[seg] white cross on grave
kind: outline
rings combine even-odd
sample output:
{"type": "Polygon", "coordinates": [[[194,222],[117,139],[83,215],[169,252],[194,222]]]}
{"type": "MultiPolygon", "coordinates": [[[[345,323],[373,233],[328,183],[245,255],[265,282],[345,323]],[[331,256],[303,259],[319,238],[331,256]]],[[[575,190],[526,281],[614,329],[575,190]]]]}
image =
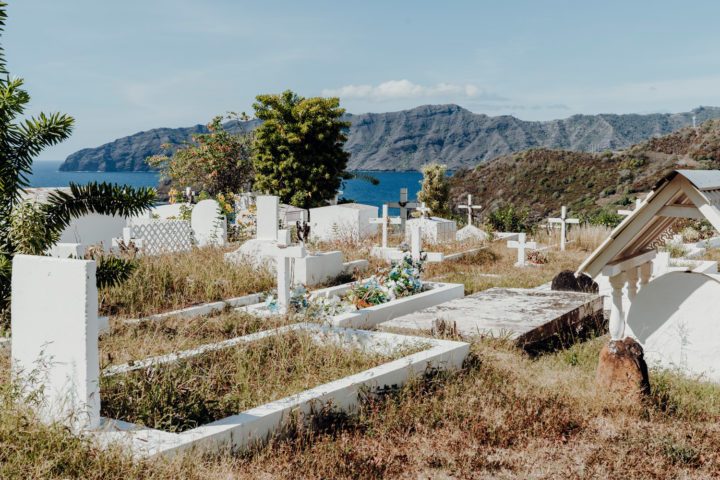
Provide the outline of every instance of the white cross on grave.
{"type": "Polygon", "coordinates": [[[391,224],[401,224],[402,222],[401,218],[397,217],[390,217],[388,213],[388,205],[383,205],[382,210],[382,216],[378,218],[371,218],[370,221],[371,224],[382,224],[382,248],[387,248],[388,238],[388,226],[391,224]]]}
{"type": "Polygon", "coordinates": [[[467,198],[467,205],[460,204],[458,208],[463,209],[468,209],[467,215],[468,215],[467,225],[470,226],[472,225],[472,220],[473,210],[478,210],[483,207],[480,205],[472,205],[472,195],[468,193],[467,198]]]}
{"type": "Polygon", "coordinates": [[[562,206],[561,211],[561,216],[558,218],[549,218],[548,221],[549,224],[560,224],[561,233],[560,246],[561,251],[565,251],[566,239],[566,229],[568,224],[579,224],[579,219],[571,218],[567,218],[567,210],[566,206],[562,206]]]}
{"type": "Polygon", "coordinates": [[[637,198],[635,202],[635,209],[633,210],[622,209],[617,211],[618,214],[626,217],[630,215],[635,211],[639,209],[643,202],[641,199],[637,198]]]}
{"type": "Polygon", "coordinates": [[[537,248],[536,242],[526,242],[526,233],[519,233],[517,241],[507,241],[507,248],[516,248],[518,251],[518,259],[514,266],[520,267],[524,267],[526,263],[526,249],[533,249],[537,248]]]}
{"type": "MultiPolygon", "coordinates": [[[[302,258],[306,256],[306,251],[304,245],[290,245],[282,243],[280,241],[276,244],[267,244],[263,246],[263,253],[266,255],[271,255],[276,257],[277,303],[281,313],[286,313],[289,304],[291,293],[291,258],[302,258]]],[[[286,237],[282,240],[286,240],[290,231],[281,230],[279,237],[286,237]]]]}
{"type": "Polygon", "coordinates": [[[418,261],[421,259],[422,245],[422,235],[421,228],[419,224],[413,224],[411,227],[411,256],[414,261],[418,261]]]}
{"type": "Polygon", "coordinates": [[[417,208],[419,205],[415,202],[408,202],[408,188],[400,188],[400,197],[398,202],[393,202],[385,204],[390,208],[400,208],[401,230],[405,232],[405,222],[407,218],[407,210],[417,208]]]}
{"type": "Polygon", "coordinates": [[[416,208],[421,214],[422,218],[428,218],[428,213],[432,212],[430,208],[426,206],[425,202],[422,202],[420,207],[416,208]]]}

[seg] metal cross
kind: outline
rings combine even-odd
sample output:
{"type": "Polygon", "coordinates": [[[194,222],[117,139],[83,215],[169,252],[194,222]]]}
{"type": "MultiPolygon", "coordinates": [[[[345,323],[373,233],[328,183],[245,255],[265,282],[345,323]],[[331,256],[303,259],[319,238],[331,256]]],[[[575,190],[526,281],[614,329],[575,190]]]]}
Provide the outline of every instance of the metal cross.
{"type": "Polygon", "coordinates": [[[420,205],[416,202],[408,202],[408,188],[400,188],[400,197],[398,202],[385,203],[390,208],[400,208],[401,227],[401,231],[405,231],[405,222],[407,218],[407,213],[408,209],[413,209],[418,207],[420,205]]]}

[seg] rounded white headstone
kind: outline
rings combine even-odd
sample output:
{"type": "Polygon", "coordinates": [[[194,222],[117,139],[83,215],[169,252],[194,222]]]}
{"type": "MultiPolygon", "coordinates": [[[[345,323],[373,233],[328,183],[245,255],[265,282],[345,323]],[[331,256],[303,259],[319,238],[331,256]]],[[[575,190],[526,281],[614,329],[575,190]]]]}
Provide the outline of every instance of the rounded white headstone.
{"type": "Polygon", "coordinates": [[[650,366],[678,369],[688,374],[704,376],[707,380],[720,381],[720,358],[717,354],[720,348],[720,278],[699,273],[683,272],[671,272],[655,279],[641,289],[632,303],[627,316],[627,323],[633,335],[643,344],[646,360],[650,366]]]}
{"type": "Polygon", "coordinates": [[[227,233],[226,220],[217,201],[208,199],[201,201],[194,206],[191,217],[191,226],[198,246],[216,245],[220,246],[226,244],[227,233]]]}

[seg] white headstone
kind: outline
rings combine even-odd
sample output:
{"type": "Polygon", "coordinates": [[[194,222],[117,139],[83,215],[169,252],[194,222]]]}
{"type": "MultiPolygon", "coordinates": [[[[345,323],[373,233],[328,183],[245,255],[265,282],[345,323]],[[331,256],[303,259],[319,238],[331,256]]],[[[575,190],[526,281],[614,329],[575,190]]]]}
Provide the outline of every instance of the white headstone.
{"type": "Polygon", "coordinates": [[[277,241],[277,233],[279,226],[279,197],[275,196],[257,196],[256,201],[257,230],[256,237],[258,240],[273,241],[277,241]]]}
{"type": "Polygon", "coordinates": [[[191,220],[191,225],[197,245],[201,247],[211,245],[221,246],[226,243],[227,235],[227,230],[226,219],[217,201],[208,199],[201,201],[195,205],[192,211],[191,220]]]}
{"type": "Polygon", "coordinates": [[[566,230],[568,224],[578,224],[580,219],[570,218],[567,217],[567,207],[562,205],[561,210],[561,216],[558,218],[549,218],[548,221],[549,224],[560,224],[561,233],[560,246],[561,250],[564,251],[567,240],[566,230]]]}
{"type": "Polygon", "coordinates": [[[473,205],[472,200],[472,195],[468,193],[467,198],[467,204],[463,205],[463,204],[459,205],[459,209],[467,209],[467,215],[468,217],[467,222],[467,226],[472,226],[473,210],[478,210],[482,208],[481,205],[473,205]]]}
{"type": "Polygon", "coordinates": [[[98,296],[96,284],[96,263],[92,261],[20,255],[13,258],[11,314],[12,344],[12,363],[21,380],[44,395],[44,405],[40,413],[42,418],[48,421],[60,421],[77,428],[97,428],[100,422],[99,364],[98,351],[98,296]]]}
{"type": "Polygon", "coordinates": [[[526,249],[533,249],[537,248],[536,242],[526,242],[526,233],[519,233],[519,237],[517,241],[507,241],[507,248],[515,248],[518,250],[517,254],[518,258],[515,266],[524,267],[526,263],[526,249]]]}
{"type": "Polygon", "coordinates": [[[627,316],[627,324],[631,333],[643,344],[646,360],[650,366],[678,369],[694,376],[700,376],[716,382],[720,382],[720,323],[717,318],[720,307],[720,283],[716,277],[698,273],[680,272],[670,272],[653,280],[638,292],[630,307],[627,316]]]}
{"type": "Polygon", "coordinates": [[[421,228],[419,224],[414,224],[410,226],[411,234],[411,255],[412,259],[416,261],[420,260],[421,256],[422,248],[422,235],[421,228]]]}

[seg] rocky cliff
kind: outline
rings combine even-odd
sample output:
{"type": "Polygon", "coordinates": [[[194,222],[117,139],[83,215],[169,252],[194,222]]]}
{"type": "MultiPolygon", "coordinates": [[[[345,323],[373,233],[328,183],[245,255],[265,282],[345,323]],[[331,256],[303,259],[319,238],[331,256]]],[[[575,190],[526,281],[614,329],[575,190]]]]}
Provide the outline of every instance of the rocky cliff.
{"type": "MultiPolygon", "coordinates": [[[[351,154],[350,169],[403,170],[417,169],[426,163],[433,161],[447,164],[451,169],[473,166],[496,157],[536,147],[542,147],[575,151],[596,151],[621,149],[650,138],[667,134],[692,124],[693,114],[699,122],[720,117],[720,107],[700,107],[690,112],[673,114],[625,114],[575,115],[565,119],[539,122],[524,121],[512,116],[491,116],[473,113],[456,105],[427,105],[404,111],[385,113],[373,113],[345,116],[351,123],[346,148],[351,154]]],[[[60,169],[66,171],[143,171],[149,169],[144,159],[160,152],[163,142],[177,145],[189,139],[191,134],[207,131],[203,125],[186,128],[158,128],[119,139],[96,148],[84,149],[69,156],[60,169]]],[[[234,123],[229,126],[231,130],[245,130],[256,126],[256,120],[246,123],[234,123]]]]}

